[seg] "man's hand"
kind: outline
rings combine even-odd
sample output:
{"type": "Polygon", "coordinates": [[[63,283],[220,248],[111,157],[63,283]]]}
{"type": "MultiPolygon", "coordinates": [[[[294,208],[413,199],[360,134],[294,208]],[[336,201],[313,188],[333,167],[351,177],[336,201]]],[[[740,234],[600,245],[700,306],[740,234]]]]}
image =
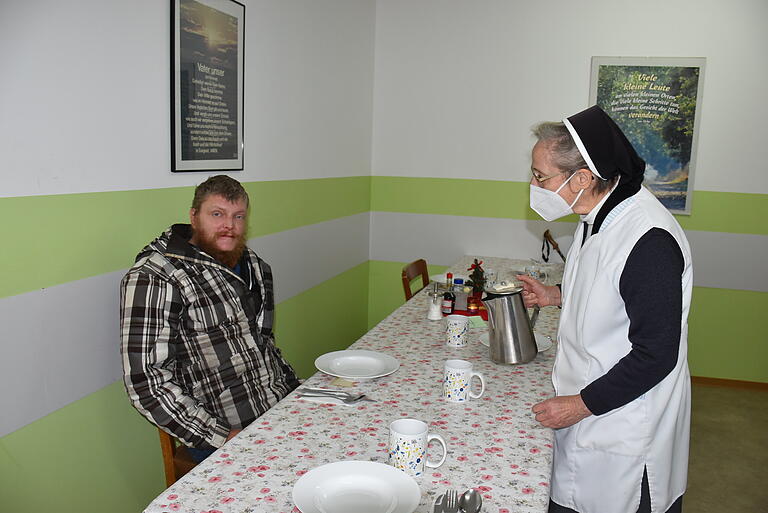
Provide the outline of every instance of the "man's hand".
{"type": "Polygon", "coordinates": [[[241,429],[235,429],[230,431],[226,439],[226,441],[229,441],[242,431],[241,429]]]}
{"type": "Polygon", "coordinates": [[[570,396],[561,396],[548,399],[533,406],[532,411],[535,415],[535,419],[545,427],[556,429],[568,427],[592,415],[584,403],[580,395],[572,395],[570,396]]]}
{"type": "Polygon", "coordinates": [[[522,296],[526,307],[529,308],[537,304],[541,307],[548,306],[561,306],[561,293],[559,287],[555,286],[547,286],[535,279],[527,275],[518,274],[516,278],[523,283],[523,289],[522,296]]]}

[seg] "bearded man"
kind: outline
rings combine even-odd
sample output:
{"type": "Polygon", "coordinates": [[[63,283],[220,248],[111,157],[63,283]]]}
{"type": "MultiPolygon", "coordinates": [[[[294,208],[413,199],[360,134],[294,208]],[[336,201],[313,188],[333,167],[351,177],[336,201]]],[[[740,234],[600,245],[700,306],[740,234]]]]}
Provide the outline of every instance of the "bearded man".
{"type": "Polygon", "coordinates": [[[202,460],[283,398],[299,384],[295,373],[275,345],[272,331],[274,311],[273,287],[270,266],[245,245],[249,202],[247,193],[238,181],[224,175],[211,177],[196,188],[190,214],[191,224],[175,224],[144,248],[121,282],[121,350],[126,390],[134,407],[151,422],[189,446],[193,459],[202,460]]]}

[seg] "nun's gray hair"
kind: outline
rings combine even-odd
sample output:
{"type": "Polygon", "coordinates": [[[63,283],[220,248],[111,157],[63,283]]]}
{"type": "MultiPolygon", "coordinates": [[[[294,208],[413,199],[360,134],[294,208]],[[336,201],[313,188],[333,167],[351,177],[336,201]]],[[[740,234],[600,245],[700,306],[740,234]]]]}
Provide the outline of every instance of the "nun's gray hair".
{"type": "MultiPolygon", "coordinates": [[[[590,169],[579,150],[569,131],[563,122],[542,122],[532,128],[533,135],[541,142],[548,146],[554,163],[562,172],[568,172],[566,176],[570,176],[578,169],[590,169]]],[[[602,193],[611,189],[616,182],[618,176],[608,180],[603,180],[596,176],[595,193],[602,193]]]]}

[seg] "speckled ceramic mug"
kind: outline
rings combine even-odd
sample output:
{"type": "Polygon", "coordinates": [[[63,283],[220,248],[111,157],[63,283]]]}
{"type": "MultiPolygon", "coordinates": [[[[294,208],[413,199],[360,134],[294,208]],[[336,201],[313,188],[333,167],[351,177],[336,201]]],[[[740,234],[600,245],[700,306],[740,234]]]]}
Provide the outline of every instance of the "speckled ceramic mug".
{"type": "Polygon", "coordinates": [[[428,426],[425,422],[414,419],[400,419],[391,423],[390,428],[389,446],[388,450],[389,456],[389,464],[403,471],[412,476],[420,476],[424,471],[425,467],[436,468],[444,463],[447,453],[447,448],[444,439],[439,435],[428,433],[428,426]],[[442,446],[442,456],[437,463],[427,461],[427,446],[432,439],[438,441],[442,446]]]}
{"type": "Polygon", "coordinates": [[[473,372],[472,363],[464,360],[459,360],[453,359],[445,361],[445,368],[443,386],[443,396],[447,401],[456,402],[464,402],[471,398],[477,399],[482,396],[485,388],[484,378],[481,373],[473,372]],[[481,388],[479,393],[476,394],[470,391],[471,385],[471,381],[473,377],[477,377],[480,381],[481,388]]]}
{"type": "Polygon", "coordinates": [[[446,345],[450,347],[465,347],[467,344],[467,334],[469,326],[469,317],[462,315],[457,315],[454,314],[446,316],[446,345]]]}

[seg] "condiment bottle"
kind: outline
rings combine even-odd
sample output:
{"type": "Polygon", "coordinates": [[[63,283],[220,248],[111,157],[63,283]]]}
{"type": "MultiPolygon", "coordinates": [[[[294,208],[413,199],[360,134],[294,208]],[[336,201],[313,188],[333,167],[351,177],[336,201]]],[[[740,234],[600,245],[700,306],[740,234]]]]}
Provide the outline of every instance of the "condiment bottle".
{"type": "Polygon", "coordinates": [[[464,290],[464,280],[460,278],[457,278],[454,280],[453,291],[455,297],[454,304],[454,310],[467,310],[467,298],[468,294],[464,290]]]}
{"type": "Polygon", "coordinates": [[[456,296],[453,292],[453,277],[452,273],[447,273],[447,279],[446,283],[447,291],[443,294],[442,307],[442,313],[446,315],[452,314],[454,310],[456,296]]]}

